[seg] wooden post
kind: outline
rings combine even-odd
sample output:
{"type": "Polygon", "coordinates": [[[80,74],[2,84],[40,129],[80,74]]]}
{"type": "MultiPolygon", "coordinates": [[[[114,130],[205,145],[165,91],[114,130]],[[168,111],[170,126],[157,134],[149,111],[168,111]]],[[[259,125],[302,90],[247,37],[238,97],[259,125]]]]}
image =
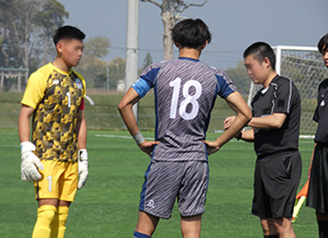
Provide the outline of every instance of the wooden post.
{"type": "Polygon", "coordinates": [[[1,75],[0,87],[0,91],[3,92],[4,90],[3,86],[4,88],[4,73],[2,70],[1,75]]]}

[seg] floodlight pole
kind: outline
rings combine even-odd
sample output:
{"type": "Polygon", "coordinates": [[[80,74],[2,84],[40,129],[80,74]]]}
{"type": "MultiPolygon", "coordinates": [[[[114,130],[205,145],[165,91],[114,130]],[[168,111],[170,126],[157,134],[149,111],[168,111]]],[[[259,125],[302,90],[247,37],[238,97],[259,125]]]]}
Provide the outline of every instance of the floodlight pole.
{"type": "MultiPolygon", "coordinates": [[[[128,0],[127,19],[127,27],[126,50],[126,57],[125,80],[125,91],[127,91],[132,84],[138,79],[138,48],[139,42],[138,43],[139,28],[139,0],[128,0]]],[[[133,110],[136,120],[138,119],[137,114],[138,116],[138,105],[136,104],[133,108],[133,110]]]]}

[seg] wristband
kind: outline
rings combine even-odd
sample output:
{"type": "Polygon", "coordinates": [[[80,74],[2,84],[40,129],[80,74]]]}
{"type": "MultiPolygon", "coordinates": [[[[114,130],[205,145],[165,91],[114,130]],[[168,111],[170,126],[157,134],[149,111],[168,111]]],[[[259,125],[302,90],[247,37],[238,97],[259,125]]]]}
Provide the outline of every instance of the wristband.
{"type": "Polygon", "coordinates": [[[138,145],[139,145],[145,141],[145,140],[140,131],[138,131],[136,135],[133,136],[134,139],[138,145]]]}
{"type": "Polygon", "coordinates": [[[23,141],[25,142],[21,142],[21,153],[23,153],[27,151],[35,151],[36,149],[35,145],[32,143],[28,141],[23,141]]]}
{"type": "Polygon", "coordinates": [[[82,149],[78,151],[78,157],[80,161],[83,161],[88,160],[88,153],[86,149],[82,149]]]}

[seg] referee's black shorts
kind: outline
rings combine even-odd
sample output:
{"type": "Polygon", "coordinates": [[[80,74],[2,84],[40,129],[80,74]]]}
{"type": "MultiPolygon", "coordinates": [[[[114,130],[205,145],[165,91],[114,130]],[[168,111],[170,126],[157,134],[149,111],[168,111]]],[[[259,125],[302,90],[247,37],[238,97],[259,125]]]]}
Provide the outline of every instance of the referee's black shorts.
{"type": "Polygon", "coordinates": [[[293,209],[298,186],[301,175],[302,165],[301,157],[298,151],[282,151],[284,152],[279,152],[269,155],[257,157],[254,179],[254,194],[252,210],[252,214],[260,217],[261,218],[279,218],[283,217],[290,218],[292,217],[293,209]]]}
{"type": "Polygon", "coordinates": [[[311,171],[308,194],[307,197],[307,201],[306,206],[313,208],[317,211],[323,213],[328,213],[328,143],[318,143],[315,148],[311,171]]]}

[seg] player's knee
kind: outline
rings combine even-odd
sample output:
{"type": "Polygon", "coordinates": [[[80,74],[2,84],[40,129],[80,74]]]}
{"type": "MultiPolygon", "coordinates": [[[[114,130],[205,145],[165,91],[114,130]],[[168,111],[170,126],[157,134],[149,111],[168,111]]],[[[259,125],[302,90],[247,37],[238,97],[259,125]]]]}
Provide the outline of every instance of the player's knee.
{"type": "Polygon", "coordinates": [[[272,220],[273,219],[261,219],[261,224],[263,232],[264,235],[268,235],[277,234],[277,230],[272,220]]]}
{"type": "Polygon", "coordinates": [[[269,225],[268,221],[265,219],[261,219],[261,224],[264,235],[265,234],[269,233],[271,227],[269,225]]]}
{"type": "Polygon", "coordinates": [[[261,220],[261,224],[263,231],[263,233],[265,233],[269,232],[269,227],[267,222],[263,220],[261,220]]]}
{"type": "Polygon", "coordinates": [[[57,209],[55,206],[49,205],[44,205],[40,207],[39,207],[37,211],[37,223],[39,226],[46,227],[50,227],[50,225],[52,222],[55,216],[57,209]]]}

